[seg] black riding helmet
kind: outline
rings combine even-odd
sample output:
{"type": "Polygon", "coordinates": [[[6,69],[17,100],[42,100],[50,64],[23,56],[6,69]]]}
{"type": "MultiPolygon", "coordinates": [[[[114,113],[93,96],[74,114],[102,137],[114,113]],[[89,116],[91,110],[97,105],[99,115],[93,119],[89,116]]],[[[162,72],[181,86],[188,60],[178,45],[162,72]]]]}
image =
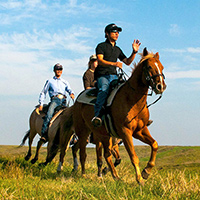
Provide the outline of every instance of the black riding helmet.
{"type": "Polygon", "coordinates": [[[54,71],[57,70],[63,70],[63,66],[60,64],[58,63],[54,65],[54,71]]]}
{"type": "Polygon", "coordinates": [[[122,30],[122,28],[117,26],[116,24],[112,23],[110,24],[105,27],[105,32],[104,30],[105,34],[105,38],[106,37],[106,33],[115,32],[121,32],[122,30]]]}

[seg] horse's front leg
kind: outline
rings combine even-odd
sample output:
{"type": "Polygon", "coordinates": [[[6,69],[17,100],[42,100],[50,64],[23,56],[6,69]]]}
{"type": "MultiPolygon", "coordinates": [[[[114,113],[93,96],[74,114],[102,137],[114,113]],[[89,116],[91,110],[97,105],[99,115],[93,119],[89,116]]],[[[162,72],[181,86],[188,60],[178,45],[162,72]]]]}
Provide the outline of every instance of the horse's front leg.
{"type": "MultiPolygon", "coordinates": [[[[112,154],[115,158],[114,166],[116,167],[117,166],[121,163],[121,159],[119,153],[118,139],[116,138],[112,138],[112,144],[113,144],[111,152],[112,154]]],[[[109,171],[109,168],[107,167],[105,167],[102,172],[105,176],[109,171]]]]}
{"type": "Polygon", "coordinates": [[[113,140],[112,154],[115,158],[115,162],[114,165],[115,167],[119,165],[121,162],[121,160],[119,152],[119,147],[117,141],[119,140],[113,140]]]}
{"type": "Polygon", "coordinates": [[[141,174],[139,164],[139,160],[136,154],[133,143],[132,135],[127,133],[126,134],[125,136],[124,134],[123,142],[128,153],[132,163],[135,169],[136,173],[136,179],[139,184],[143,185],[144,183],[144,181],[141,174]]]}
{"type": "Polygon", "coordinates": [[[108,138],[104,138],[104,140],[102,140],[102,142],[104,149],[104,156],[108,165],[109,168],[114,179],[119,179],[119,177],[116,170],[114,165],[112,161],[112,156],[111,152],[112,146],[112,139],[111,136],[108,140],[108,138]]]}
{"type": "Polygon", "coordinates": [[[148,178],[150,174],[152,169],[155,165],[156,156],[157,152],[158,146],[157,142],[153,139],[147,127],[145,127],[142,131],[137,133],[134,137],[151,146],[151,153],[150,158],[147,164],[147,165],[142,172],[142,176],[145,180],[146,179],[148,178]]]}

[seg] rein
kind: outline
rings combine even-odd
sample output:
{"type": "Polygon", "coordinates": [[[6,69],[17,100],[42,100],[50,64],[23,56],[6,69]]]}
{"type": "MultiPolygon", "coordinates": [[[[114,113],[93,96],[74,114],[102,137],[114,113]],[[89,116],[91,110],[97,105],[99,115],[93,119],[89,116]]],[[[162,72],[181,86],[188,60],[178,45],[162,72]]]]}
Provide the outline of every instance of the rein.
{"type": "Polygon", "coordinates": [[[162,93],[154,102],[148,105],[147,104],[147,108],[153,105],[161,99],[162,95],[162,93]]]}

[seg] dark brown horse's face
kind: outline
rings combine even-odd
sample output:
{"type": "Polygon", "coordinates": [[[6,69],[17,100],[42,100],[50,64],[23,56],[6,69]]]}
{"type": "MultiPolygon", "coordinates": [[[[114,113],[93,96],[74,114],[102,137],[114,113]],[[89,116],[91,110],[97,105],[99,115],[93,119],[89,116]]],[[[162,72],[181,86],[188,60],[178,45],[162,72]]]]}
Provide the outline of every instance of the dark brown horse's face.
{"type": "Polygon", "coordinates": [[[166,88],[166,85],[164,80],[165,78],[163,72],[164,67],[163,66],[159,60],[159,54],[157,53],[152,57],[150,58],[145,61],[144,62],[143,70],[145,78],[145,80],[147,83],[153,90],[156,94],[162,94],[166,88]]]}

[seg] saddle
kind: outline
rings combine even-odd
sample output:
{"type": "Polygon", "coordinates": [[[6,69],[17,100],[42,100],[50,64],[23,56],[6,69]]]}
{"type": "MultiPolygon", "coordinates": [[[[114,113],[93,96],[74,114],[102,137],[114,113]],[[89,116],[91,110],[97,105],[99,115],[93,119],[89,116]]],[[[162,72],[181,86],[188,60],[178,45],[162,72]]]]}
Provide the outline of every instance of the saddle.
{"type": "MultiPolygon", "coordinates": [[[[61,105],[56,107],[52,118],[49,124],[49,126],[50,128],[52,124],[55,120],[67,107],[68,106],[66,106],[61,105]]],[[[43,106],[43,110],[40,112],[44,114],[44,116],[42,118],[44,119],[48,111],[50,104],[51,103],[47,104],[44,104],[43,106]]],[[[36,108],[39,108],[40,105],[37,105],[36,108]]]]}
{"type": "MultiPolygon", "coordinates": [[[[77,101],[81,103],[84,103],[90,105],[95,105],[98,92],[98,88],[94,87],[93,88],[85,90],[79,94],[78,98],[77,96],[77,101]]],[[[111,82],[110,87],[108,98],[107,97],[106,104],[104,106],[106,107],[111,105],[114,98],[116,94],[116,93],[124,83],[123,81],[123,83],[119,83],[118,80],[115,80],[111,82]]]]}
{"type": "MultiPolygon", "coordinates": [[[[113,125],[112,118],[110,114],[110,106],[111,106],[117,92],[124,84],[125,82],[124,80],[123,83],[119,83],[117,79],[116,81],[112,82],[111,83],[110,88],[110,92],[105,104],[101,111],[103,115],[102,118],[103,123],[104,123],[108,133],[112,136],[117,138],[119,137],[115,130],[114,126],[113,125]]],[[[98,89],[96,88],[91,88],[91,89],[83,91],[77,98],[77,102],[78,102],[94,106],[95,104],[98,92],[98,89]]]]}

